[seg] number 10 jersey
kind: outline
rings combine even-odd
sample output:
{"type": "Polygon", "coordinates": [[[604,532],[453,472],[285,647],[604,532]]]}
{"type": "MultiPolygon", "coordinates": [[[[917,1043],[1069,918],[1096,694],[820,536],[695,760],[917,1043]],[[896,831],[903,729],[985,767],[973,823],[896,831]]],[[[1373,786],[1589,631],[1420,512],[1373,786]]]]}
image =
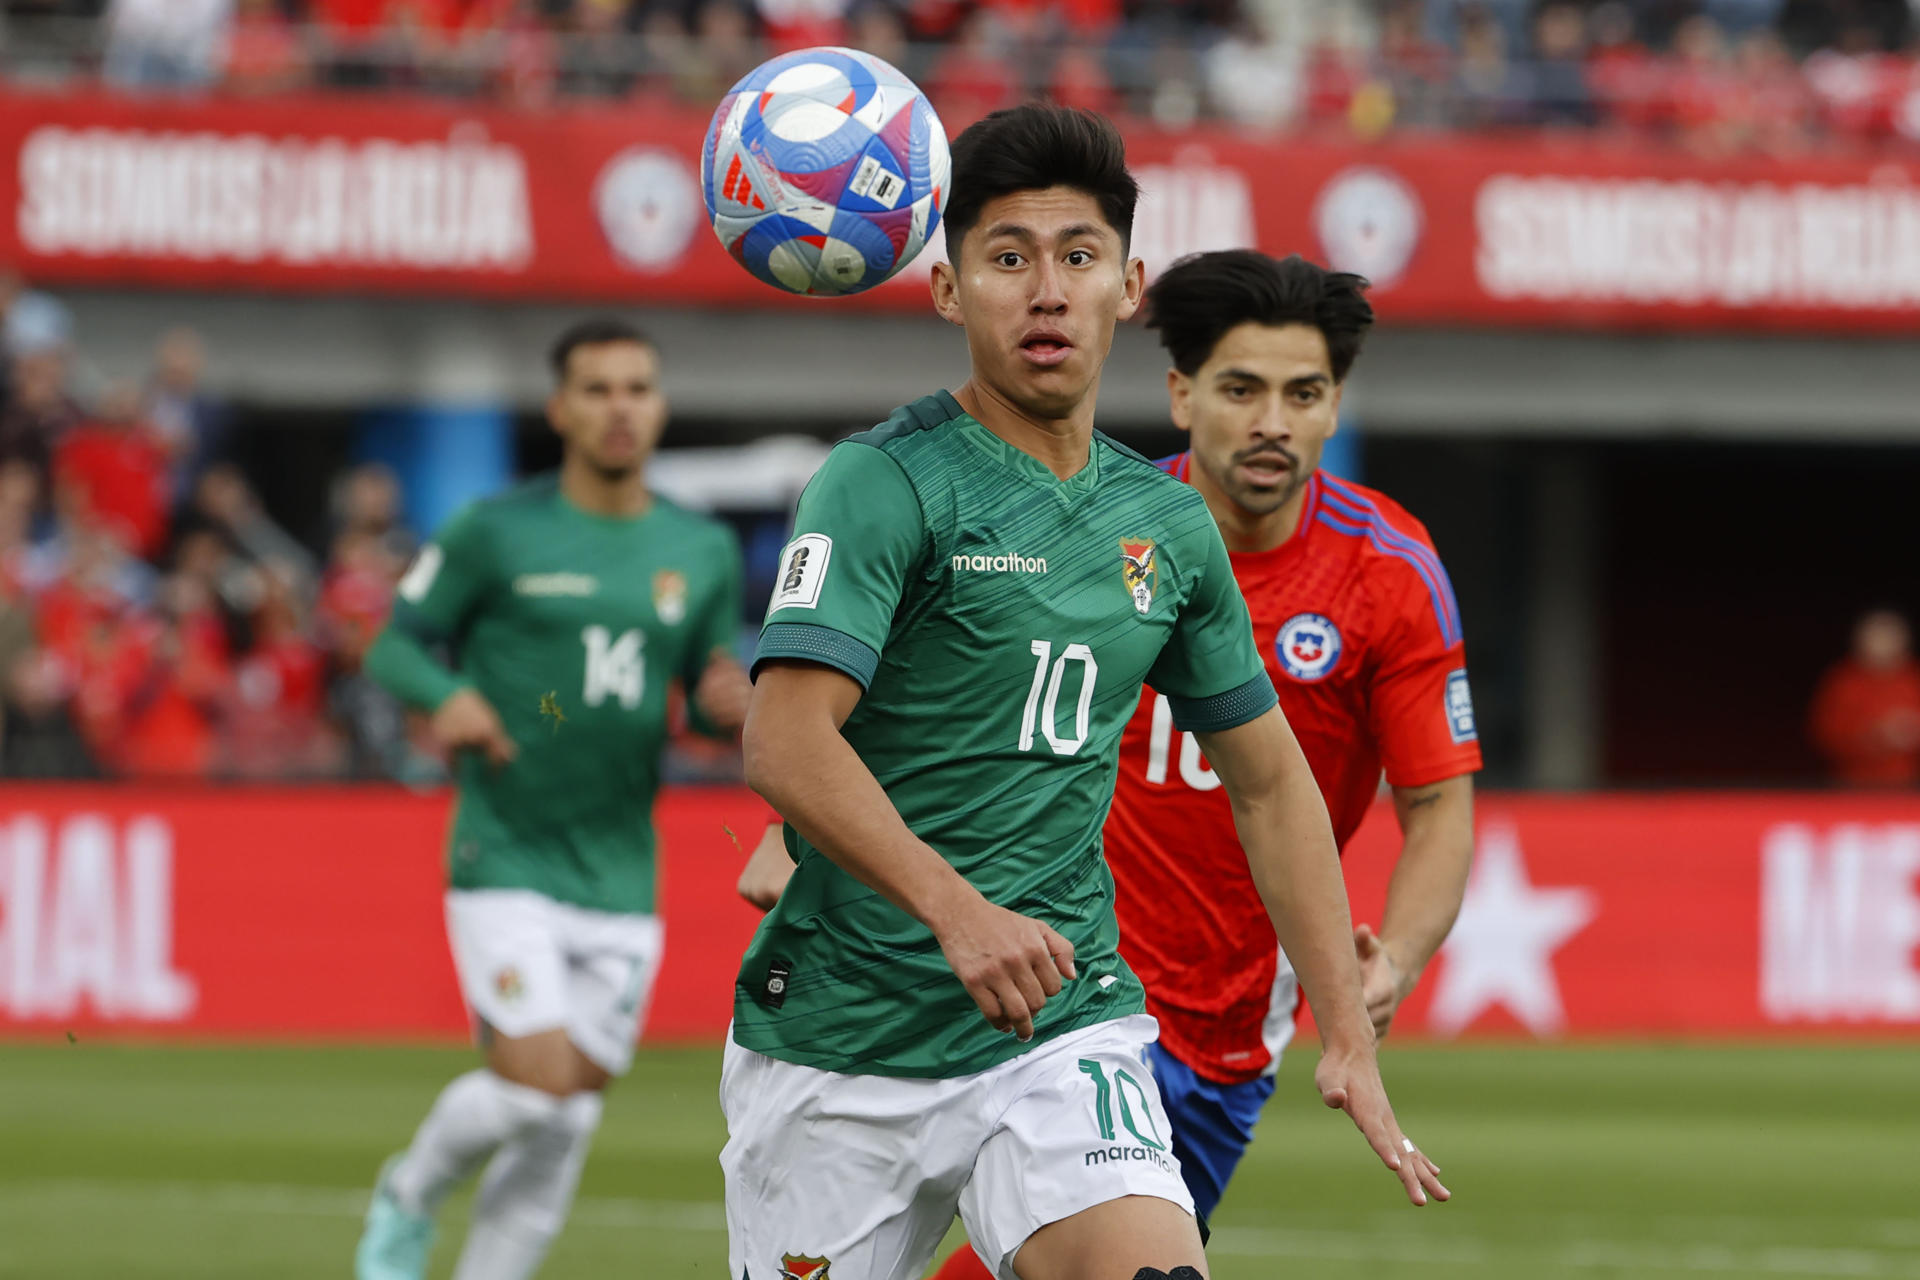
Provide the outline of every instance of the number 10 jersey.
{"type": "MultiPolygon", "coordinates": [[[[1176,724],[1196,732],[1236,727],[1276,705],[1221,538],[1200,494],[1096,431],[1085,467],[1065,480],[986,430],[944,392],[899,409],[887,422],[838,445],[803,494],[754,663],[794,659],[838,668],[865,689],[842,731],[913,832],[942,855],[993,903],[1044,921],[1074,944],[1078,975],[1037,1017],[1035,1042],[1144,1008],[1140,985],[1118,955],[1112,881],[1101,854],[1100,832],[1113,794],[1120,738],[1146,680],[1170,699],[1176,724]]],[[[796,875],[751,942],[736,982],[734,1040],[765,1055],[827,1071],[951,1078],[984,1070],[1030,1049],[983,1020],[927,929],[844,872],[788,827],[796,875]]]]}

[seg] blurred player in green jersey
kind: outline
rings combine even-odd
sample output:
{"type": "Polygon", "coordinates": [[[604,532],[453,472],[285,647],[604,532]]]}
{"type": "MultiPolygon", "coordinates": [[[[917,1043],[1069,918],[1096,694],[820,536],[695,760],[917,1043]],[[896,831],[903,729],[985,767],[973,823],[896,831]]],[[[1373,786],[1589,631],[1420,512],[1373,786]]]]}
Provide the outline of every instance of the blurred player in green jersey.
{"type": "Polygon", "coordinates": [[[934,268],[935,308],[966,333],[972,376],[957,392],[930,395],[834,449],[803,495],[760,639],[745,743],[749,782],[786,818],[796,868],[742,960],[722,1081],[731,1280],[827,1275],[854,1280],[917,1280],[957,1210],[978,1253],[1005,1280],[1115,1280],[1205,1276],[1202,1244],[1145,1050],[1156,1032],[1139,983],[1118,954],[1113,885],[1100,848],[1122,732],[1147,681],[1170,699],[1174,724],[1195,734],[1226,790],[1256,885],[1318,1015],[1326,1047],[1315,1078],[1328,1105],[1344,1108],[1416,1204],[1445,1194],[1432,1163],[1401,1135],[1381,1083],[1327,810],[1267,677],[1221,536],[1200,494],[1093,429],[1095,394],[1116,323],[1139,306],[1144,269],[1127,251],[1137,190],[1114,126],[1093,114],[1034,104],[989,116],[956,139],[946,227],[951,261],[934,268]]]}
{"type": "Polygon", "coordinates": [[[731,651],[739,626],[740,552],[729,529],[648,492],[643,471],[667,417],[656,349],[637,331],[619,322],[591,321],[566,332],[552,350],[556,386],[546,412],[565,449],[560,470],[465,509],[426,546],[400,585],[392,619],[367,660],[373,676],[411,706],[431,712],[434,738],[457,758],[459,798],[449,840],[448,930],[463,993],[477,1024],[486,1063],[445,1088],[407,1149],[383,1168],[356,1257],[358,1280],[417,1280],[425,1271],[436,1209],[455,1185],[486,1164],[457,1280],[516,1280],[533,1274],[563,1222],[601,1111],[601,1090],[626,1068],[662,953],[651,814],[667,732],[668,684],[683,681],[700,727],[730,734],[743,720],[750,689],[731,651]],[[456,655],[450,668],[432,653],[443,644],[456,655]]]}

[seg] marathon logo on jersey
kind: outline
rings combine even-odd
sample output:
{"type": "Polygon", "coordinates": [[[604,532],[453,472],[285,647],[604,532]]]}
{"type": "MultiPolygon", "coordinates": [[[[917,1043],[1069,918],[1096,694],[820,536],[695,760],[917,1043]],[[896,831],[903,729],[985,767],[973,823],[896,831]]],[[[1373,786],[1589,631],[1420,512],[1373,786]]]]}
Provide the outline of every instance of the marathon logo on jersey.
{"type": "Polygon", "coordinates": [[[824,534],[810,533],[794,538],[783,551],[780,570],[768,613],[787,608],[816,608],[832,550],[832,539],[824,534]]]}
{"type": "Polygon", "coordinates": [[[962,554],[951,556],[952,571],[999,572],[1030,574],[1046,574],[1048,565],[1044,558],[1028,557],[1017,554],[1001,555],[972,555],[962,554]]]}
{"type": "Polygon", "coordinates": [[[1120,539],[1123,578],[1137,611],[1144,616],[1151,608],[1157,577],[1156,544],[1150,539],[1120,539]]]}
{"type": "Polygon", "coordinates": [[[568,572],[521,574],[513,580],[513,591],[519,595],[533,597],[591,597],[598,592],[598,580],[594,576],[568,572]]]}
{"type": "Polygon", "coordinates": [[[1477,740],[1477,730],[1467,673],[1464,667],[1451,672],[1447,679],[1445,698],[1450,737],[1457,745],[1477,740]]]}
{"type": "Polygon", "coordinates": [[[1333,670],[1343,652],[1340,632],[1331,620],[1320,614],[1304,613],[1292,617],[1279,628],[1276,639],[1277,658],[1285,672],[1296,680],[1310,682],[1321,680],[1333,670]]]}
{"type": "Polygon", "coordinates": [[[831,1263],[827,1257],[813,1257],[786,1253],[781,1259],[780,1280],[831,1280],[829,1273],[831,1263]]]}
{"type": "Polygon", "coordinates": [[[656,572],[652,579],[652,597],[656,614],[662,622],[670,626],[679,624],[686,615],[688,587],[686,577],[678,571],[668,569],[656,572]]]}

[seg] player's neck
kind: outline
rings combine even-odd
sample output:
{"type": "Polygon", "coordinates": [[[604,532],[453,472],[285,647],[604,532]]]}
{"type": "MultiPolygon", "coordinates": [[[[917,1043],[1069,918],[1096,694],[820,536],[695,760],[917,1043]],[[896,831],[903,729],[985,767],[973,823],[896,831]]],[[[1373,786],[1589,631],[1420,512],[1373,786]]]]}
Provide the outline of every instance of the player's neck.
{"type": "Polygon", "coordinates": [[[1286,503],[1273,511],[1262,514],[1248,512],[1214,484],[1203,468],[1193,467],[1191,475],[1193,486],[1200,491],[1221,532],[1223,541],[1231,553],[1259,553],[1273,550],[1290,540],[1299,528],[1311,485],[1303,482],[1286,503]]]}
{"type": "Polygon", "coordinates": [[[563,459],[559,483],[561,493],[570,504],[590,514],[610,518],[634,518],[646,513],[653,499],[646,486],[644,468],[637,468],[630,473],[611,479],[574,454],[563,459]]]}
{"type": "Polygon", "coordinates": [[[1045,419],[1032,417],[972,379],[952,394],[961,407],[993,435],[1045,465],[1057,479],[1069,479],[1085,467],[1090,456],[1094,398],[1091,393],[1069,419],[1045,419]]]}

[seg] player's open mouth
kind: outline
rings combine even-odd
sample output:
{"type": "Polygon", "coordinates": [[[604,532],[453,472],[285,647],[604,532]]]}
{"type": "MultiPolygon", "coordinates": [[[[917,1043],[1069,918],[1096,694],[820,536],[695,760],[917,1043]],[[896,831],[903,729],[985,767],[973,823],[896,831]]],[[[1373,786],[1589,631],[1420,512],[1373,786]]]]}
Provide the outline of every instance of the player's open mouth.
{"type": "Polygon", "coordinates": [[[1021,341],[1020,348],[1022,354],[1030,363],[1044,367],[1056,366],[1065,360],[1072,351],[1074,346],[1063,335],[1053,331],[1044,331],[1030,334],[1021,341]]]}
{"type": "Polygon", "coordinates": [[[1270,455],[1245,460],[1241,465],[1241,469],[1251,482],[1262,485],[1272,485],[1282,482],[1292,470],[1291,464],[1285,459],[1270,455]]]}

